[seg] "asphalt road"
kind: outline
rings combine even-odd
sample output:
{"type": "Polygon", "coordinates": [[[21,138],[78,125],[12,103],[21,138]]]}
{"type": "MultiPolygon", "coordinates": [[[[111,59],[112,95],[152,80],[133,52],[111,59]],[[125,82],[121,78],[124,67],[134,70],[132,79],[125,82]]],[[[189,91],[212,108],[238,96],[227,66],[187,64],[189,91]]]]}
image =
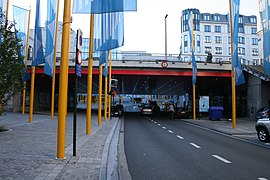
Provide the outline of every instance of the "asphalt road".
{"type": "Polygon", "coordinates": [[[134,113],[127,113],[124,118],[125,124],[124,143],[128,166],[131,176],[133,180],[156,180],[160,179],[165,180],[174,179],[222,179],[226,180],[231,179],[236,180],[238,179],[251,180],[259,179],[261,180],[270,179],[270,149],[240,140],[215,132],[186,123],[180,120],[171,120],[167,117],[161,116],[144,116],[134,113]]]}

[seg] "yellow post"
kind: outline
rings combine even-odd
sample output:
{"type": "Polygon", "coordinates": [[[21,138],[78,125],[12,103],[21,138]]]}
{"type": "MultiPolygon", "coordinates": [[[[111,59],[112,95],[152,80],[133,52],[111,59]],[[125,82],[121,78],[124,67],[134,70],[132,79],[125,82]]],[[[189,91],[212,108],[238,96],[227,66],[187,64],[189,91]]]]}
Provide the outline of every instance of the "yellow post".
{"type": "MultiPolygon", "coordinates": [[[[26,49],[25,62],[25,66],[27,72],[28,57],[28,46],[29,42],[30,26],[30,21],[31,9],[29,9],[28,16],[28,28],[26,38],[26,49]]],[[[25,112],[25,107],[26,91],[26,82],[24,82],[23,96],[22,105],[22,114],[26,113],[25,112]]]]}
{"type": "Polygon", "coordinates": [[[108,94],[107,96],[108,92],[108,78],[109,77],[105,76],[105,85],[104,90],[105,88],[104,95],[105,93],[104,98],[104,120],[108,119],[107,118],[107,100],[108,94]]]}
{"type": "MultiPolygon", "coordinates": [[[[196,86],[194,83],[193,88],[193,119],[196,120],[196,86]]],[[[192,37],[192,50],[194,53],[194,15],[192,12],[191,17],[191,21],[192,37]]]]}
{"type": "Polygon", "coordinates": [[[52,85],[52,89],[51,106],[51,118],[53,121],[54,117],[54,109],[55,93],[55,84],[56,68],[56,55],[57,47],[58,31],[58,24],[59,8],[59,0],[58,0],[57,4],[56,21],[55,37],[54,42],[54,66],[53,70],[52,85]]]}
{"type": "Polygon", "coordinates": [[[32,123],[33,116],[33,112],[34,96],[34,91],[35,75],[35,66],[32,66],[31,81],[31,87],[30,96],[30,100],[29,115],[29,122],[32,123]]]}
{"type": "Polygon", "coordinates": [[[9,0],[7,0],[6,3],[6,17],[5,28],[7,28],[8,22],[9,8],[9,0]]]}
{"type": "Polygon", "coordinates": [[[102,111],[102,65],[100,65],[99,68],[99,89],[98,104],[98,125],[100,126],[102,123],[101,119],[102,111]]]}
{"type": "Polygon", "coordinates": [[[231,39],[230,37],[231,43],[231,74],[232,78],[231,76],[232,93],[232,128],[236,128],[236,95],[235,80],[234,71],[232,67],[233,49],[234,48],[233,45],[232,31],[233,31],[232,12],[232,0],[229,0],[230,14],[230,35],[231,39]]]}
{"type": "Polygon", "coordinates": [[[59,92],[58,113],[58,135],[57,142],[58,140],[57,149],[57,158],[60,159],[65,159],[65,131],[66,125],[67,103],[67,99],[68,93],[67,95],[68,87],[68,70],[69,52],[70,30],[70,23],[71,18],[70,13],[71,4],[71,0],[65,0],[64,2],[64,6],[63,27],[62,40],[61,61],[60,67],[59,92]]]}
{"type": "MultiPolygon", "coordinates": [[[[112,67],[112,50],[110,50],[110,56],[109,71],[109,88],[108,90],[110,93],[111,89],[111,81],[112,67]]],[[[109,95],[108,98],[108,108],[109,106],[108,111],[108,116],[110,119],[111,115],[111,95],[109,95]]]]}
{"type": "Polygon", "coordinates": [[[91,132],[91,119],[92,101],[92,75],[93,57],[93,46],[94,28],[94,14],[91,14],[90,21],[90,33],[89,48],[89,52],[88,67],[88,71],[87,94],[87,107],[86,124],[86,133],[88,136],[91,132]]]}

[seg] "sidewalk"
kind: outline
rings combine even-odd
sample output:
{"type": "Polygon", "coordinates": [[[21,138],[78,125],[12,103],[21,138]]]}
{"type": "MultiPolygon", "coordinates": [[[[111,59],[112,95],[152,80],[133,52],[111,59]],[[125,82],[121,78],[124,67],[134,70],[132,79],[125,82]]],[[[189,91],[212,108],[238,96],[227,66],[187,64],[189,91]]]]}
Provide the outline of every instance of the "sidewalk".
{"type": "Polygon", "coordinates": [[[56,160],[55,158],[57,151],[57,123],[59,117],[55,116],[54,120],[51,120],[50,115],[33,114],[33,123],[28,123],[28,114],[23,115],[19,113],[8,113],[4,116],[0,116],[0,124],[11,130],[0,133],[0,179],[57,179],[99,179],[107,170],[107,165],[111,142],[115,129],[120,127],[119,118],[113,118],[106,121],[103,120],[101,126],[97,126],[97,115],[92,113],[92,122],[91,135],[85,135],[85,111],[77,114],[77,157],[72,157],[73,149],[73,141],[72,137],[73,129],[73,114],[68,114],[66,121],[66,148],[65,150],[66,160],[56,160]]]}
{"type": "Polygon", "coordinates": [[[198,119],[194,121],[193,119],[186,119],[184,120],[185,122],[200,126],[208,129],[223,133],[232,136],[247,140],[254,143],[262,144],[257,137],[257,134],[255,129],[256,121],[257,120],[246,118],[237,118],[236,123],[236,128],[232,128],[232,123],[230,120],[223,118],[220,120],[210,120],[206,118],[201,118],[203,119],[198,119]]]}

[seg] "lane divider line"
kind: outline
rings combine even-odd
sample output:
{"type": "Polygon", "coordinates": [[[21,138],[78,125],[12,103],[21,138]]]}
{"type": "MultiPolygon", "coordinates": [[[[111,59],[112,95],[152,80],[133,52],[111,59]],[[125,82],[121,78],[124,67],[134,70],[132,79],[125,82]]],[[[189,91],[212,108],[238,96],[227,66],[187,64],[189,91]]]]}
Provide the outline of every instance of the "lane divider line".
{"type": "Polygon", "coordinates": [[[180,139],[184,139],[185,138],[179,135],[175,136],[180,139]]]}
{"type": "Polygon", "coordinates": [[[167,128],[163,126],[162,128],[165,129],[167,128]]]}
{"type": "Polygon", "coordinates": [[[212,156],[221,161],[227,164],[228,164],[232,163],[230,161],[223,158],[217,155],[212,155],[212,156]]]}
{"type": "Polygon", "coordinates": [[[194,143],[191,143],[189,144],[198,149],[202,148],[200,146],[194,143]]]}
{"type": "Polygon", "coordinates": [[[174,131],[168,130],[168,132],[172,134],[173,132],[174,131]]]}
{"type": "Polygon", "coordinates": [[[159,126],[161,126],[161,124],[156,124],[159,126]]]}

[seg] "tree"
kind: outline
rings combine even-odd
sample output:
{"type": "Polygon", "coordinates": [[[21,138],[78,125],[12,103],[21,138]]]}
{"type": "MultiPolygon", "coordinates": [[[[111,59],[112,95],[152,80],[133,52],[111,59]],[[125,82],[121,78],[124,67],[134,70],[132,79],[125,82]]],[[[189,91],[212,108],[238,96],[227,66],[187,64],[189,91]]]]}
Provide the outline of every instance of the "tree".
{"type": "Polygon", "coordinates": [[[24,66],[22,62],[23,62],[24,57],[20,54],[21,50],[20,40],[16,37],[16,33],[14,29],[14,23],[9,23],[6,27],[6,21],[5,16],[2,11],[1,9],[0,11],[0,115],[1,115],[3,111],[3,107],[5,107],[7,103],[8,100],[23,89],[23,84],[21,80],[21,71],[24,66]]]}

